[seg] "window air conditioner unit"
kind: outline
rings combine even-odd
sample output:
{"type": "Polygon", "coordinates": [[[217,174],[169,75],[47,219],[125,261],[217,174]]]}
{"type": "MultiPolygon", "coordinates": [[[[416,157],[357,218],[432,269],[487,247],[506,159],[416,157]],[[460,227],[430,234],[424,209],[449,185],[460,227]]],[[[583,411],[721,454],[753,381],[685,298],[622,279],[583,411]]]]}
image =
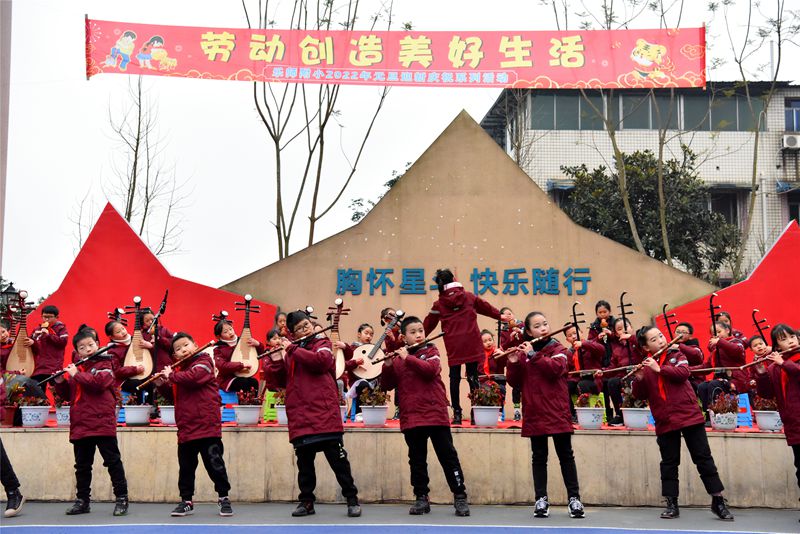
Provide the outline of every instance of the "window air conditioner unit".
{"type": "Polygon", "coordinates": [[[800,150],[800,134],[784,134],[782,138],[782,148],[787,149],[800,150]]]}

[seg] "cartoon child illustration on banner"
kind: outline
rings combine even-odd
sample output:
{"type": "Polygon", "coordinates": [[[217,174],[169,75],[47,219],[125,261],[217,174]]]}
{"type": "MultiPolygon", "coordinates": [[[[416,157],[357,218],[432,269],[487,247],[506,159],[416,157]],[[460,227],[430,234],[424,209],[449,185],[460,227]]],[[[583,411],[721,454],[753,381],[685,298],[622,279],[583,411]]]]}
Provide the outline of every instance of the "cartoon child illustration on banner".
{"type": "Polygon", "coordinates": [[[153,58],[153,54],[157,48],[163,47],[164,41],[162,37],[158,35],[154,35],[141,47],[136,57],[140,67],[143,68],[154,69],[150,60],[153,58]]]}
{"type": "Polygon", "coordinates": [[[117,57],[121,58],[121,62],[118,68],[122,71],[126,71],[128,63],[129,63],[135,47],[135,40],[137,36],[135,32],[129,30],[122,33],[122,36],[118,39],[115,45],[111,50],[110,55],[106,57],[105,66],[117,67],[117,57]]]}
{"type": "Polygon", "coordinates": [[[630,57],[634,64],[634,76],[640,79],[649,79],[658,83],[663,83],[669,81],[670,77],[667,73],[674,70],[674,65],[667,55],[667,48],[662,45],[650,43],[643,39],[637,39],[636,46],[632,51],[630,57]]]}

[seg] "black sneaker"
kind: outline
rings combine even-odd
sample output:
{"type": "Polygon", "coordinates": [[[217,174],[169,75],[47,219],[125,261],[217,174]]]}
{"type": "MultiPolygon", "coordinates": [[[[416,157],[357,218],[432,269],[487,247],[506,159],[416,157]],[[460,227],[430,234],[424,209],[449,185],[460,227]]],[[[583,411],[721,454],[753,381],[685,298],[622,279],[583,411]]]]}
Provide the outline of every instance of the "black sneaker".
{"type": "Polygon", "coordinates": [[[469,516],[470,512],[467,500],[466,494],[459,494],[454,496],[454,501],[455,515],[461,517],[469,516]]]}
{"type": "Polygon", "coordinates": [[[549,506],[548,497],[544,496],[536,500],[534,507],[534,518],[545,518],[549,517],[549,506]]]}
{"type": "Polygon", "coordinates": [[[192,515],[194,510],[192,501],[181,501],[171,513],[170,515],[173,517],[183,517],[188,515],[192,515]]]}
{"type": "Polygon", "coordinates": [[[113,512],[113,516],[122,516],[127,515],[129,506],[128,496],[121,496],[116,498],[115,505],[113,512]]]}
{"type": "Polygon", "coordinates": [[[460,409],[458,410],[454,410],[453,414],[452,425],[461,425],[463,421],[462,411],[460,409]]]}
{"type": "Polygon", "coordinates": [[[426,495],[420,495],[422,496],[417,496],[415,501],[412,505],[409,510],[409,515],[420,515],[430,512],[430,506],[429,497],[426,495]]]}
{"type": "Polygon", "coordinates": [[[516,408],[515,407],[513,420],[516,422],[521,421],[521,413],[519,408],[516,408]]]}
{"type": "Polygon", "coordinates": [[[665,519],[674,519],[680,516],[679,508],[678,499],[677,497],[665,497],[666,507],[664,511],[660,514],[660,518],[665,519]]]}
{"type": "Polygon", "coordinates": [[[734,517],[727,507],[727,501],[721,496],[712,496],[711,511],[720,519],[726,521],[733,521],[734,517]]]}
{"type": "Polygon", "coordinates": [[[223,517],[229,517],[234,515],[229,497],[220,497],[218,501],[219,511],[219,515],[223,517]]]}
{"type": "Polygon", "coordinates": [[[313,502],[308,501],[306,502],[300,502],[292,513],[292,517],[302,517],[315,514],[314,506],[313,502]]]}
{"type": "Polygon", "coordinates": [[[66,511],[66,515],[75,515],[82,514],[90,512],[90,505],[89,501],[78,498],[75,502],[71,508],[66,511]]]}
{"type": "Polygon", "coordinates": [[[354,499],[347,503],[347,517],[360,517],[362,514],[362,509],[358,501],[354,499]]]}
{"type": "Polygon", "coordinates": [[[18,489],[7,492],[7,505],[4,513],[4,517],[8,518],[16,516],[21,510],[26,500],[25,498],[18,489]]]}
{"type": "Polygon", "coordinates": [[[623,418],[620,416],[615,416],[607,423],[611,426],[623,426],[624,422],[623,418]]]}
{"type": "Polygon", "coordinates": [[[585,511],[583,505],[577,497],[569,497],[568,509],[570,518],[585,518],[585,511]]]}

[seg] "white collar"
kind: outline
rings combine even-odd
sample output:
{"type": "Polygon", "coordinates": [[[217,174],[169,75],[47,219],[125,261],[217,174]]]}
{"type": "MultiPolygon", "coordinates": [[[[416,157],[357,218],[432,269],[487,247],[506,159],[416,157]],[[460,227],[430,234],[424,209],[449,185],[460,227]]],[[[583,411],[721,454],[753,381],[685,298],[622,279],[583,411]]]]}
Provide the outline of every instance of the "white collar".
{"type": "Polygon", "coordinates": [[[451,282],[451,283],[444,285],[443,290],[445,291],[449,289],[459,287],[463,287],[463,285],[461,283],[457,282],[451,282]]]}

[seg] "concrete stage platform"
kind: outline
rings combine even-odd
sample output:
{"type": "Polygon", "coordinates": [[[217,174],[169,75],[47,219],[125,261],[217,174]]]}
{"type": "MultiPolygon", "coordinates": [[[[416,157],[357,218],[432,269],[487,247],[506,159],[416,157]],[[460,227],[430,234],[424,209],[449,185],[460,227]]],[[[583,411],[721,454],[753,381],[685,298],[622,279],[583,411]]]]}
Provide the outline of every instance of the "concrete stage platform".
{"type": "MultiPolygon", "coordinates": [[[[573,441],[583,500],[587,505],[626,506],[658,506],[660,502],[659,454],[653,431],[616,430],[576,431],[573,441]]],[[[799,496],[792,456],[783,434],[744,432],[709,432],[709,439],[731,506],[743,508],[757,507],[795,509],[799,496]]],[[[533,501],[529,440],[520,437],[518,429],[452,428],[464,472],[470,500],[474,504],[524,504],[533,501]]],[[[232,487],[231,498],[236,502],[293,501],[297,496],[295,459],[285,426],[263,425],[256,427],[223,426],[225,458],[232,487]]],[[[69,501],[74,498],[74,460],[67,429],[51,428],[33,429],[1,428],[0,435],[29,500],[69,501]]],[[[344,439],[363,503],[392,503],[412,500],[405,441],[397,428],[370,428],[347,424],[344,439]]],[[[118,437],[129,484],[130,499],[135,502],[174,502],[177,497],[177,444],[175,427],[119,427],[118,437]]],[[[681,469],[681,504],[706,506],[710,500],[684,447],[681,469]]],[[[322,455],[317,456],[317,499],[322,502],[342,502],[338,486],[322,455]]],[[[451,497],[432,449],[428,451],[432,502],[449,504],[451,497]]],[[[98,453],[94,466],[93,499],[111,500],[110,480],[98,453]]],[[[557,459],[551,444],[549,493],[552,503],[563,504],[566,499],[557,459]]],[[[201,463],[197,473],[196,501],[211,501],[217,498],[201,463]]]]}
{"type": "Polygon", "coordinates": [[[792,511],[756,509],[733,509],[736,518],[734,522],[719,522],[708,509],[684,508],[678,520],[662,520],[658,518],[659,508],[588,507],[586,519],[568,519],[565,507],[551,507],[551,517],[544,519],[532,519],[530,506],[472,506],[470,518],[454,518],[452,506],[434,506],[431,513],[420,517],[408,516],[407,505],[365,505],[361,518],[346,518],[344,505],[316,505],[316,515],[303,518],[291,518],[292,504],[234,504],[235,517],[219,518],[215,504],[196,505],[194,516],[173,519],[169,514],[175,502],[154,504],[132,503],[129,516],[118,518],[111,517],[112,503],[94,503],[91,515],[65,516],[66,503],[28,503],[19,517],[3,520],[2,532],[9,534],[74,534],[78,532],[97,534],[215,534],[221,532],[233,534],[261,534],[272,532],[283,532],[291,534],[369,534],[378,531],[384,534],[428,533],[433,534],[468,534],[482,532],[493,534],[518,534],[522,532],[570,534],[652,534],[677,532],[683,534],[709,533],[789,533],[798,531],[798,512],[792,511]]]}

